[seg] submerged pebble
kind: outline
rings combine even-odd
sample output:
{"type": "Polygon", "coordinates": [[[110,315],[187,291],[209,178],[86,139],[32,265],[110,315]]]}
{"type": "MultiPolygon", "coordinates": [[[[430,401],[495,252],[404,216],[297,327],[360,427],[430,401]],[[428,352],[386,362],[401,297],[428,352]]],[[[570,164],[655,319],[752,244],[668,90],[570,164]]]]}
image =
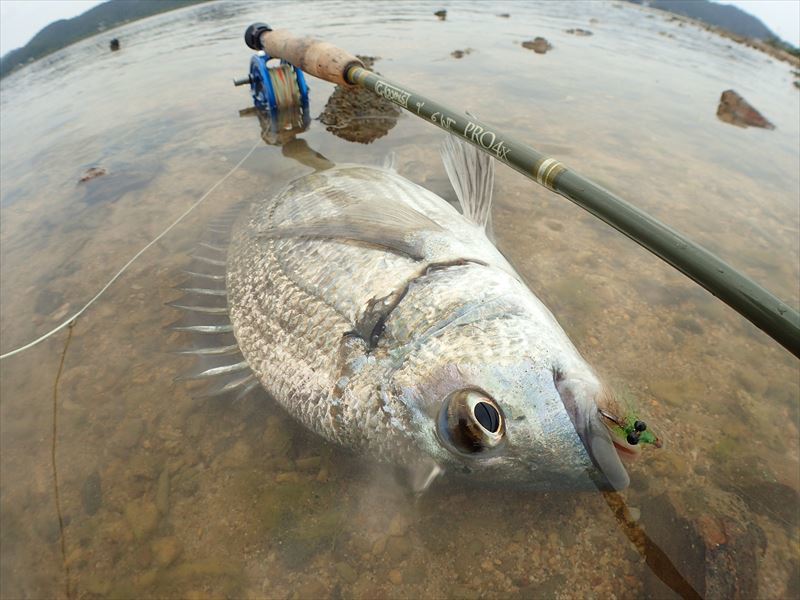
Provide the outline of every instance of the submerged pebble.
{"type": "Polygon", "coordinates": [[[140,540],[148,537],[156,529],[159,519],[159,513],[158,509],[154,503],[147,500],[141,499],[129,502],[125,507],[124,512],[127,521],[135,538],[140,540]]]}
{"type": "Polygon", "coordinates": [[[102,505],[102,492],[101,481],[99,472],[95,470],[86,479],[81,489],[81,499],[82,505],[86,513],[90,516],[96,514],[102,505]]]}

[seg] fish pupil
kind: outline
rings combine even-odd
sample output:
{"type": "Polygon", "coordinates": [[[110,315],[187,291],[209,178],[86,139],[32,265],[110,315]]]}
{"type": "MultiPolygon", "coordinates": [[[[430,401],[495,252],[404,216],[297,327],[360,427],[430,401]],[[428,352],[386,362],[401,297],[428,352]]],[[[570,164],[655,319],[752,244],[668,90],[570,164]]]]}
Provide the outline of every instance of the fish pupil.
{"type": "Polygon", "coordinates": [[[480,402],[475,405],[473,412],[478,423],[486,430],[492,433],[496,433],[499,429],[500,419],[498,411],[490,404],[484,402],[480,402]]]}

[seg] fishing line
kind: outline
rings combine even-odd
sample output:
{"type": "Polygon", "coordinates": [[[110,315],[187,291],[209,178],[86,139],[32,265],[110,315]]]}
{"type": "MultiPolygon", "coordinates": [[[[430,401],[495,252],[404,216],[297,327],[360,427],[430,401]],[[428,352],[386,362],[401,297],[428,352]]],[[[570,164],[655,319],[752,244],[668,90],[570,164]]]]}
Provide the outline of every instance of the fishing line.
{"type": "Polygon", "coordinates": [[[56,457],[57,427],[58,388],[68,348],[70,344],[75,323],[70,321],[66,342],[62,351],[59,365],[54,383],[53,390],[52,429],[51,452],[51,462],[53,481],[55,499],[59,528],[60,547],[65,579],[65,591],[67,599],[71,600],[70,587],[70,572],[69,565],[66,558],[66,545],[63,519],[60,498],[56,457]]]}
{"type": "Polygon", "coordinates": [[[8,352],[0,355],[0,360],[4,359],[24,351],[37,345],[72,323],[86,311],[91,305],[95,303],[116,280],[146,251],[161,239],[205,200],[213,191],[233,174],[252,154],[261,143],[260,141],[255,143],[243,158],[226,174],[209,188],[203,195],[172,223],[133,256],[105,285],[98,293],[73,315],[53,329],[31,342],[8,352]]]}

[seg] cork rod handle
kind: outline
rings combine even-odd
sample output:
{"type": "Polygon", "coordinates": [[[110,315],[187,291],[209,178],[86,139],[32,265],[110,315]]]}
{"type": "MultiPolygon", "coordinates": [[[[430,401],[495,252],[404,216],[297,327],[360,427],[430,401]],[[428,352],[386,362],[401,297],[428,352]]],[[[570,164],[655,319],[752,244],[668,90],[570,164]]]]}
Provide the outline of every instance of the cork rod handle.
{"type": "Polygon", "coordinates": [[[352,85],[346,79],[347,70],[352,66],[364,67],[363,62],[353,55],[329,43],[320,41],[309,37],[299,38],[292,35],[289,31],[282,29],[261,32],[259,40],[262,47],[269,56],[283,59],[307,73],[330,82],[342,85],[352,85]]]}

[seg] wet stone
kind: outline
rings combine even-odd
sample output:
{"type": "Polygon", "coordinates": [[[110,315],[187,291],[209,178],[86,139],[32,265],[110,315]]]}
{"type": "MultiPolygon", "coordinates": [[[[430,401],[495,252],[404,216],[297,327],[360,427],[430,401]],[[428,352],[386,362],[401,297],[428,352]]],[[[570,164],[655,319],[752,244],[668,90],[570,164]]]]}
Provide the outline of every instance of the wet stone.
{"type": "Polygon", "coordinates": [[[340,562],[335,565],[336,571],[343,581],[349,584],[354,584],[358,576],[354,568],[348,564],[344,562],[340,562]]]}
{"type": "Polygon", "coordinates": [[[684,331],[691,334],[702,335],[704,332],[704,330],[700,324],[695,320],[689,317],[678,317],[674,322],[675,326],[684,331]]]}
{"type": "Polygon", "coordinates": [[[181,545],[178,539],[174,537],[165,537],[153,541],[151,545],[152,552],[159,566],[164,567],[171,565],[181,553],[181,545]]]}
{"type": "Polygon", "coordinates": [[[552,49],[552,45],[544,38],[540,37],[536,37],[534,40],[522,42],[522,47],[528,49],[532,50],[538,54],[544,54],[552,49]]]}
{"type": "Polygon", "coordinates": [[[399,514],[394,517],[390,523],[388,532],[390,536],[404,536],[409,526],[409,522],[408,518],[401,514],[399,514]]]}
{"type": "Polygon", "coordinates": [[[130,502],[125,506],[124,513],[127,521],[135,538],[140,540],[146,538],[156,529],[159,519],[159,514],[158,509],[154,503],[146,500],[135,500],[130,502]]]}
{"type": "Polygon", "coordinates": [[[317,456],[311,456],[298,459],[295,461],[295,465],[298,470],[303,471],[318,471],[321,463],[321,457],[317,456]]]}
{"type": "Polygon", "coordinates": [[[749,126],[775,130],[775,126],[769,121],[734,90],[727,90],[722,93],[717,110],[717,117],[722,121],[736,126],[745,128],[749,126]]]}
{"type": "Polygon", "coordinates": [[[118,428],[111,441],[111,445],[117,449],[128,450],[134,447],[139,441],[145,429],[145,424],[143,420],[134,418],[126,421],[118,428]]]}
{"type": "Polygon", "coordinates": [[[402,584],[403,578],[401,573],[398,569],[394,569],[389,572],[388,577],[389,581],[393,584],[398,585],[402,584]]]}
{"type": "Polygon", "coordinates": [[[158,481],[156,493],[156,506],[160,514],[165,515],[169,512],[169,501],[170,485],[169,470],[166,466],[162,471],[158,481]]]}
{"type": "Polygon", "coordinates": [[[100,473],[96,470],[88,476],[81,489],[81,500],[84,511],[90,516],[96,514],[102,505],[102,493],[100,473]]]}
{"type": "Polygon", "coordinates": [[[390,560],[397,563],[401,561],[410,554],[412,547],[408,539],[404,537],[390,537],[386,543],[386,554],[390,560]]]}

